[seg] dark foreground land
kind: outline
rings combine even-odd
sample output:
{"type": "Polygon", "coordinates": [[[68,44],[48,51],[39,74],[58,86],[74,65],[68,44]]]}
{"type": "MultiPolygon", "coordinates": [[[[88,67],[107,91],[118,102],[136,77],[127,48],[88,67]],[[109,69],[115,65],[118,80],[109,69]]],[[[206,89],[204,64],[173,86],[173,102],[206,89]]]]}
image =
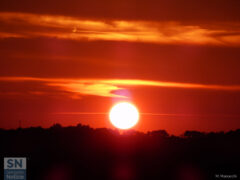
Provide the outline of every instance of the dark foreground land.
{"type": "Polygon", "coordinates": [[[240,129],[225,133],[221,132],[217,133],[202,133],[194,131],[187,131],[182,137],[169,136],[164,130],[151,132],[146,134],[133,131],[121,134],[116,131],[105,129],[93,129],[87,126],[79,125],[75,127],[62,127],[59,125],[55,125],[48,129],[34,128],[11,130],[0,130],[0,141],[1,145],[0,150],[1,160],[4,157],[27,157],[27,179],[32,180],[73,180],[71,179],[84,180],[90,179],[95,180],[136,180],[140,179],[145,180],[194,180],[217,179],[240,179],[240,129]]]}

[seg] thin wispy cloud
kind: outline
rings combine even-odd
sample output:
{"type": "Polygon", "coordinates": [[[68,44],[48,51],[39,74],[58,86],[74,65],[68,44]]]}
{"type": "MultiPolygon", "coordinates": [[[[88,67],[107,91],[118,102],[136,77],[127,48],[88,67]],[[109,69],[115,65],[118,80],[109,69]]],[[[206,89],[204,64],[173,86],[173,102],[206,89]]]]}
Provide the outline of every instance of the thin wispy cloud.
{"type": "Polygon", "coordinates": [[[223,45],[231,46],[240,45],[240,31],[239,24],[234,23],[231,27],[233,29],[226,29],[224,25],[215,26],[214,28],[207,27],[203,27],[200,25],[185,25],[175,21],[140,21],[118,20],[109,20],[105,21],[101,20],[90,20],[71,17],[67,16],[47,15],[24,13],[4,12],[0,12],[0,22],[2,27],[0,29],[0,38],[9,38],[11,37],[15,38],[22,37],[26,38],[45,37],[64,39],[69,39],[81,41],[85,40],[92,41],[96,40],[115,41],[142,42],[153,43],[176,44],[200,44],[223,45]]]}
{"type": "MultiPolygon", "coordinates": [[[[210,118],[220,118],[218,117],[225,118],[240,118],[240,115],[232,114],[190,114],[184,113],[186,114],[180,113],[150,113],[140,112],[139,114],[142,116],[155,116],[172,117],[193,117],[210,118]]],[[[106,112],[55,112],[52,114],[59,115],[74,115],[78,116],[85,115],[107,115],[110,113],[106,112]]]]}
{"type": "Polygon", "coordinates": [[[65,92],[67,92],[73,97],[85,95],[90,95],[106,97],[112,97],[127,98],[126,96],[117,94],[115,91],[125,89],[129,87],[135,86],[140,87],[144,86],[164,88],[172,88],[195,89],[209,90],[222,91],[240,91],[240,85],[224,85],[204,84],[188,83],[174,82],[156,81],[148,80],[126,79],[72,79],[50,78],[46,78],[24,77],[0,77],[0,81],[11,82],[39,82],[43,84],[48,87],[54,87],[65,92]]]}

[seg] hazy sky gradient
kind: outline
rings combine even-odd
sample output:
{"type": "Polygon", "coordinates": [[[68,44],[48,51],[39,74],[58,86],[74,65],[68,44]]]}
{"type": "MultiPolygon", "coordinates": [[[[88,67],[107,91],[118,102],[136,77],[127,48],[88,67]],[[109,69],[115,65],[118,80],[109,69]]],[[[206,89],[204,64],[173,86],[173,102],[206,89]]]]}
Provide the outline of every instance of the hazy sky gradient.
{"type": "Polygon", "coordinates": [[[23,127],[34,126],[48,127],[54,123],[60,123],[64,125],[87,124],[93,127],[112,127],[108,120],[107,114],[112,105],[120,100],[131,101],[138,107],[141,113],[141,121],[135,128],[142,131],[148,131],[158,129],[165,129],[171,133],[181,133],[185,130],[216,131],[240,128],[240,53],[240,1],[234,0],[209,0],[197,1],[187,0],[159,1],[155,0],[141,1],[129,0],[79,1],[75,0],[63,1],[33,1],[2,0],[0,4],[0,104],[0,128],[18,128],[20,120],[23,127]]]}

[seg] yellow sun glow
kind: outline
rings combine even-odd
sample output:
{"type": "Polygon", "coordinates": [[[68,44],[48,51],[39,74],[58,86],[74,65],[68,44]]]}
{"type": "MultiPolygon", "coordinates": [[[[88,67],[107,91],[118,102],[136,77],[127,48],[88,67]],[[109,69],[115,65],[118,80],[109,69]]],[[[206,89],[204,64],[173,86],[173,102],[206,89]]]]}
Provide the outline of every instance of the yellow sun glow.
{"type": "Polygon", "coordinates": [[[139,118],[139,113],[136,107],[132,104],[128,102],[122,102],[113,106],[111,110],[110,109],[109,117],[111,122],[116,128],[123,129],[128,129],[134,126],[138,122],[139,118]]]}

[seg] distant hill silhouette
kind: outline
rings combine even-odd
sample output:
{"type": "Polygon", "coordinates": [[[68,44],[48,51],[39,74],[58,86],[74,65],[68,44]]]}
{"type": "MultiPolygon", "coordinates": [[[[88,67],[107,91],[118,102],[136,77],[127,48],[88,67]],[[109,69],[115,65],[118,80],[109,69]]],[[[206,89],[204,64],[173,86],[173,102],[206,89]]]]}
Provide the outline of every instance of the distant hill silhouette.
{"type": "Polygon", "coordinates": [[[80,124],[74,127],[63,127],[58,124],[56,124],[46,130],[40,127],[33,127],[24,129],[8,130],[0,129],[0,140],[1,144],[0,153],[1,157],[27,157],[27,171],[29,180],[84,180],[88,179],[97,180],[133,180],[137,179],[144,180],[194,180],[217,179],[235,179],[240,178],[240,129],[228,132],[208,133],[193,131],[187,131],[180,137],[170,135],[164,130],[155,131],[144,133],[131,130],[121,134],[116,130],[112,130],[103,128],[99,129],[95,129],[80,124]],[[217,178],[218,175],[222,176],[217,178]]]}

